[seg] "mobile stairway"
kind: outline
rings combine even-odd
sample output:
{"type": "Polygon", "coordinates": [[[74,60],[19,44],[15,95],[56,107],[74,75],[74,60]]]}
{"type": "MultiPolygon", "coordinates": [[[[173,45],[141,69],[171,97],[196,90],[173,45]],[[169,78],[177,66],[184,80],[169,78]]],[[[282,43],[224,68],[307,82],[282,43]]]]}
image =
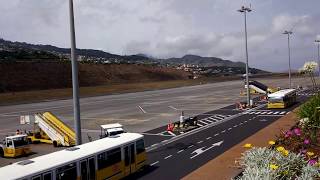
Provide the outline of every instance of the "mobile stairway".
{"type": "MultiPolygon", "coordinates": [[[[252,94],[266,94],[273,93],[279,90],[279,89],[269,87],[264,84],[257,81],[252,80],[250,81],[249,82],[249,86],[251,95],[252,94]]],[[[246,90],[247,86],[245,83],[245,88],[246,90]]]]}
{"type": "Polygon", "coordinates": [[[75,132],[58,118],[50,112],[47,112],[43,113],[36,113],[35,116],[35,121],[38,125],[41,130],[42,131],[50,138],[54,146],[74,146],[76,143],[75,132]]]}

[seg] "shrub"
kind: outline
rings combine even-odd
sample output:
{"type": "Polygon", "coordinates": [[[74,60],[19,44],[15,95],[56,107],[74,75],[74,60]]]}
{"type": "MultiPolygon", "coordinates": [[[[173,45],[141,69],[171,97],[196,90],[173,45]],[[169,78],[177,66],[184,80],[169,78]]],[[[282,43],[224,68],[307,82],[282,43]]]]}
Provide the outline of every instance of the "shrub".
{"type": "Polygon", "coordinates": [[[240,164],[245,168],[242,176],[237,179],[242,180],[249,180],[262,179],[266,180],[270,179],[313,179],[319,175],[319,168],[315,165],[309,165],[302,155],[289,152],[282,147],[274,149],[269,149],[265,147],[261,148],[255,148],[255,147],[243,153],[243,156],[241,157],[240,164]]]}

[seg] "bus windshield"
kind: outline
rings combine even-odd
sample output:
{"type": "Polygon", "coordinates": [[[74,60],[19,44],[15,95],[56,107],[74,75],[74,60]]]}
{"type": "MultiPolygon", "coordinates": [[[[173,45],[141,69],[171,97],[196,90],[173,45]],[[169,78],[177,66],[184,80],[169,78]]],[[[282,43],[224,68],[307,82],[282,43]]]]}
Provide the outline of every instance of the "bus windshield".
{"type": "Polygon", "coordinates": [[[23,146],[28,144],[27,137],[17,137],[13,139],[14,144],[14,148],[15,147],[23,146]]]}
{"type": "Polygon", "coordinates": [[[270,98],[267,100],[271,103],[283,103],[283,98],[277,97],[279,98],[270,98]]]}

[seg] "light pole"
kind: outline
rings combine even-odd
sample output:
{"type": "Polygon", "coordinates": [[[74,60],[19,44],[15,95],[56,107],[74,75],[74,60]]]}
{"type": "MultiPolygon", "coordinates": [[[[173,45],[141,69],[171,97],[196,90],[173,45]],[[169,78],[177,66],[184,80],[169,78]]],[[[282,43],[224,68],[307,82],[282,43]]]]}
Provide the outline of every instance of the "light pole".
{"type": "Polygon", "coordinates": [[[247,20],[246,15],[247,17],[247,12],[251,12],[252,11],[251,8],[243,6],[238,11],[244,14],[244,18],[245,32],[245,41],[246,57],[246,78],[247,94],[247,103],[250,107],[251,105],[250,101],[250,97],[249,80],[249,73],[248,56],[248,51],[247,34],[247,20]]]}
{"type": "Polygon", "coordinates": [[[76,51],[75,29],[74,22],[74,21],[73,0],[69,0],[69,9],[70,23],[70,27],[71,47],[71,55],[72,73],[72,77],[73,93],[73,97],[74,117],[74,125],[76,136],[76,144],[78,145],[82,144],[81,131],[80,111],[79,97],[78,92],[79,94],[78,74],[78,65],[76,51]]]}
{"type": "Polygon", "coordinates": [[[290,46],[290,36],[293,32],[291,31],[287,31],[287,30],[282,33],[287,35],[288,43],[288,51],[289,65],[289,87],[291,90],[291,61],[290,57],[291,59],[290,55],[291,57],[290,46]]]}
{"type": "Polygon", "coordinates": [[[318,57],[318,63],[319,73],[318,71],[319,74],[318,75],[320,76],[320,56],[319,58],[320,54],[319,56],[319,50],[320,40],[316,39],[315,42],[316,43],[317,43],[318,57]]]}

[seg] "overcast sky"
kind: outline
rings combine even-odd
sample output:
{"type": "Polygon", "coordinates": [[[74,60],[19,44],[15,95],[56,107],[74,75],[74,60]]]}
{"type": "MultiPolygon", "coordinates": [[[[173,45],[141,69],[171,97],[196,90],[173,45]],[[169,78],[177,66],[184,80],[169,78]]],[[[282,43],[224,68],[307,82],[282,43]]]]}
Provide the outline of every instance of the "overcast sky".
{"type": "MultiPolygon", "coordinates": [[[[176,57],[181,57],[186,54],[194,54],[202,56],[212,56],[235,61],[245,61],[244,36],[244,16],[236,11],[243,5],[251,5],[254,12],[248,13],[248,32],[249,62],[250,66],[271,71],[284,71],[288,69],[287,37],[281,33],[285,30],[292,30],[294,33],[291,40],[292,54],[292,68],[299,69],[305,61],[316,60],[317,56],[316,46],[314,40],[320,36],[320,10],[320,0],[177,0],[74,0],[77,48],[85,48],[98,49],[121,55],[143,53],[159,58],[176,57]]],[[[68,0],[0,0],[0,37],[9,40],[40,44],[49,44],[61,47],[69,47],[70,42],[69,31],[68,0]]]]}

